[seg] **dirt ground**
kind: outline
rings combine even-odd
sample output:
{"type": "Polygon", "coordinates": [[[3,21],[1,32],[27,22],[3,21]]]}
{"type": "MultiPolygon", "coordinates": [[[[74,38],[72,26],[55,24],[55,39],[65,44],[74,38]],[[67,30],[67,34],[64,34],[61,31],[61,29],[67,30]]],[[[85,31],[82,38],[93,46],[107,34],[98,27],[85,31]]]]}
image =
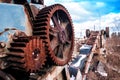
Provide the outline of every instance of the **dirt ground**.
{"type": "Polygon", "coordinates": [[[87,75],[87,80],[120,80],[120,36],[114,35],[111,36],[113,37],[106,39],[106,43],[105,45],[106,53],[105,51],[106,56],[104,56],[98,55],[94,56],[90,70],[88,74],[87,75]],[[102,76],[97,72],[96,73],[97,64],[99,61],[103,63],[105,67],[104,68],[107,74],[107,75],[106,77],[102,76]]]}

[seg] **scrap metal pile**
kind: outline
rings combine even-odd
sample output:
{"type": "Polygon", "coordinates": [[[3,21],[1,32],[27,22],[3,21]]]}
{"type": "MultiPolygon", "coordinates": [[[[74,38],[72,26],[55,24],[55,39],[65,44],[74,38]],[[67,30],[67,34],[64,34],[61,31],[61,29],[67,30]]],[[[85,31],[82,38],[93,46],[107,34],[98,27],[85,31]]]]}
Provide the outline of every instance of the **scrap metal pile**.
{"type": "MultiPolygon", "coordinates": [[[[28,20],[27,24],[28,25],[24,27],[30,29],[26,31],[24,31],[20,30],[13,26],[15,28],[6,28],[5,29],[3,25],[2,28],[4,28],[4,31],[3,30],[0,34],[1,37],[5,32],[9,32],[11,30],[13,31],[11,35],[11,32],[8,36],[10,37],[6,38],[9,40],[6,42],[5,42],[1,40],[0,45],[0,80],[28,80],[31,72],[39,75],[41,75],[49,70],[52,66],[57,65],[62,66],[68,63],[71,58],[74,44],[74,34],[72,21],[70,16],[66,8],[59,4],[53,4],[55,5],[45,7],[43,4],[45,2],[42,0],[31,0],[31,4],[34,4],[31,6],[29,2],[26,0],[9,0],[9,2],[5,2],[8,0],[4,1],[1,1],[0,5],[4,4],[9,6],[9,8],[13,5],[22,7],[27,20],[28,20]],[[35,6],[34,5],[38,5],[42,6],[43,7],[39,8],[35,6]],[[29,34],[26,33],[28,32],[29,34]]],[[[5,13],[3,12],[2,12],[3,14],[5,13]]]]}
{"type": "Polygon", "coordinates": [[[102,34],[103,36],[108,38],[109,36],[109,27],[106,27],[106,30],[96,31],[91,31],[88,29],[86,29],[86,37],[88,38],[86,42],[86,44],[91,45],[95,44],[95,39],[96,41],[98,34],[100,36],[99,40],[100,44],[100,48],[102,45],[102,34]]]}
{"type": "Polygon", "coordinates": [[[99,31],[91,31],[89,35],[90,35],[86,43],[86,44],[91,45],[93,45],[94,44],[97,37],[99,33],[99,31]]]}

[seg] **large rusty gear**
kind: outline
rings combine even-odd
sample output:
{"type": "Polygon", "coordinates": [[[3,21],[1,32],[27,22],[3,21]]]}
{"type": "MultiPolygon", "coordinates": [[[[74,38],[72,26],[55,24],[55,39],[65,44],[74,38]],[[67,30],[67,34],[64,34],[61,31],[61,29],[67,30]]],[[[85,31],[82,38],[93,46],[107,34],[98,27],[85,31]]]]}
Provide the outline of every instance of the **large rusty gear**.
{"type": "Polygon", "coordinates": [[[50,60],[52,61],[47,63],[51,63],[52,62],[52,64],[60,65],[61,66],[66,64],[71,58],[73,52],[74,40],[74,33],[72,21],[68,12],[63,6],[59,4],[54,4],[56,5],[49,6],[42,9],[35,18],[33,29],[33,35],[36,36],[40,36],[44,43],[45,43],[45,47],[46,47],[45,49],[48,56],[50,60]]]}
{"type": "Polygon", "coordinates": [[[36,72],[40,70],[43,66],[46,60],[45,49],[44,50],[44,45],[41,39],[39,38],[41,37],[16,37],[18,38],[13,38],[13,41],[15,42],[10,43],[11,47],[7,49],[11,52],[9,52],[7,53],[8,57],[7,56],[7,61],[8,61],[10,66],[14,68],[17,68],[22,69],[28,72],[36,72]]]}

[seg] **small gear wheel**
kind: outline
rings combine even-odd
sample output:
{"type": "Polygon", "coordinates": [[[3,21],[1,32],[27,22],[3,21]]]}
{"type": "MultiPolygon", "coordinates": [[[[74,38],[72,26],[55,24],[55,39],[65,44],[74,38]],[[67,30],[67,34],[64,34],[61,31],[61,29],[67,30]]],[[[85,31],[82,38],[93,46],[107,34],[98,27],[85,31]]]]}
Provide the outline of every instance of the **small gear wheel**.
{"type": "Polygon", "coordinates": [[[37,71],[39,71],[40,67],[41,69],[42,67],[43,66],[46,59],[45,58],[45,51],[44,46],[41,39],[39,37],[35,37],[31,39],[30,40],[28,44],[27,42],[25,49],[24,47],[24,52],[26,55],[26,63],[27,71],[31,70],[30,71],[32,72],[37,71]]]}
{"type": "Polygon", "coordinates": [[[43,66],[46,60],[45,49],[44,50],[44,45],[41,39],[39,38],[41,37],[20,37],[13,39],[13,41],[14,42],[10,43],[11,47],[7,49],[11,52],[9,52],[7,53],[8,57],[7,56],[7,61],[8,61],[10,66],[14,68],[23,69],[28,72],[36,72],[40,70],[43,66]]]}

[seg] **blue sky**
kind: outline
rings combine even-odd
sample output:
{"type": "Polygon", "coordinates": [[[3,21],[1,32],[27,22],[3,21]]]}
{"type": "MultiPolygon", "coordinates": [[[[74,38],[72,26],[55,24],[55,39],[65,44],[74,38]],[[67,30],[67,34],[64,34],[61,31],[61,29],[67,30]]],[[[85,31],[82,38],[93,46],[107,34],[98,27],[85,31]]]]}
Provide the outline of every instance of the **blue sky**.
{"type": "Polygon", "coordinates": [[[93,30],[95,25],[95,30],[98,30],[103,29],[107,26],[111,27],[111,33],[113,30],[116,31],[114,30],[120,31],[120,28],[118,27],[120,24],[120,0],[54,0],[48,1],[50,0],[43,0],[45,1],[45,5],[51,5],[57,3],[59,3],[65,6],[69,12],[72,18],[74,26],[75,32],[75,36],[78,37],[81,35],[84,35],[85,31],[85,29],[87,29],[88,28],[93,30]],[[113,28],[114,26],[114,29],[113,28]]]}

